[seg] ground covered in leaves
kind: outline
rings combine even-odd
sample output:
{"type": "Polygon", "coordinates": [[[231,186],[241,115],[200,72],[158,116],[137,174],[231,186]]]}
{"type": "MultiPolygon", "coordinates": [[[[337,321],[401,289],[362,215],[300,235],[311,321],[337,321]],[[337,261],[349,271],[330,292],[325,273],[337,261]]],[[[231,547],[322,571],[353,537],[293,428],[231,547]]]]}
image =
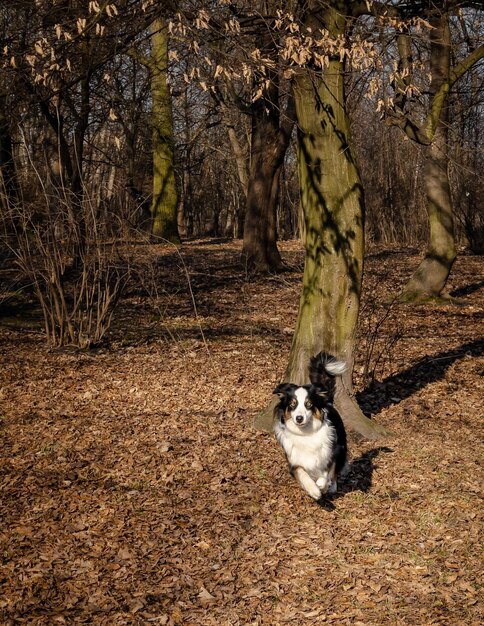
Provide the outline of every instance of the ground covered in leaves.
{"type": "Polygon", "coordinates": [[[0,624],[179,625],[198,626],[350,624],[354,626],[409,625],[480,625],[483,618],[479,598],[482,561],[480,537],[483,371],[483,293],[482,258],[461,254],[455,263],[448,290],[461,304],[415,306],[388,304],[420,259],[416,250],[369,250],[355,376],[358,398],[365,410],[393,433],[377,443],[351,437],[351,467],[337,497],[320,507],[300,491],[288,473],[282,453],[271,434],[255,430],[251,424],[258,411],[266,405],[285,368],[296,316],[301,279],[302,253],[297,243],[281,244],[290,272],[254,279],[238,267],[239,244],[211,242],[186,243],[178,253],[172,248],[144,246],[138,254],[150,273],[145,285],[134,284],[121,305],[106,344],[93,352],[47,351],[35,306],[7,316],[0,327],[1,489],[0,558],[0,624]]]}

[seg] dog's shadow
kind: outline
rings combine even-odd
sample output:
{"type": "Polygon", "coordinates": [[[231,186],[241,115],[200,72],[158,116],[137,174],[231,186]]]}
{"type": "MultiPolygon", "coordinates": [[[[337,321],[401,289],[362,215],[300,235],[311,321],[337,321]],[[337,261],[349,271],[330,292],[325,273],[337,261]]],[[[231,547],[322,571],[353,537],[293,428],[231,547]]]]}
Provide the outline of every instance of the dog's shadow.
{"type": "Polygon", "coordinates": [[[375,466],[374,461],[380,453],[393,453],[392,449],[384,446],[372,449],[366,452],[359,457],[351,460],[343,473],[338,480],[338,491],[332,495],[325,495],[317,502],[323,509],[331,511],[335,509],[334,501],[354,491],[368,492],[372,485],[372,477],[375,466]]]}

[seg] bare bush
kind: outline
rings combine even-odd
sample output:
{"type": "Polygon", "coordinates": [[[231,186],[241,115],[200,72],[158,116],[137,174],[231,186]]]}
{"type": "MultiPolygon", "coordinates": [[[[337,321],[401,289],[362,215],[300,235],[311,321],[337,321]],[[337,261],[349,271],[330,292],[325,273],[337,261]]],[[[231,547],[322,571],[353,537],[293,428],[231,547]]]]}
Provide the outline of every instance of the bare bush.
{"type": "Polygon", "coordinates": [[[18,203],[9,206],[3,217],[5,241],[14,257],[17,266],[32,287],[42,310],[46,337],[50,346],[74,345],[80,348],[86,348],[100,343],[109,327],[117,303],[127,284],[130,273],[130,265],[126,254],[121,252],[121,242],[110,236],[113,229],[108,219],[98,220],[88,199],[77,202],[75,198],[65,195],[45,193],[43,203],[18,203]]]}
{"type": "Polygon", "coordinates": [[[396,369],[393,362],[396,347],[403,336],[403,329],[397,313],[398,307],[394,306],[395,301],[383,305],[375,299],[371,298],[366,301],[361,308],[357,346],[357,351],[361,356],[363,362],[362,371],[362,379],[364,388],[373,388],[379,378],[392,375],[396,369]]]}

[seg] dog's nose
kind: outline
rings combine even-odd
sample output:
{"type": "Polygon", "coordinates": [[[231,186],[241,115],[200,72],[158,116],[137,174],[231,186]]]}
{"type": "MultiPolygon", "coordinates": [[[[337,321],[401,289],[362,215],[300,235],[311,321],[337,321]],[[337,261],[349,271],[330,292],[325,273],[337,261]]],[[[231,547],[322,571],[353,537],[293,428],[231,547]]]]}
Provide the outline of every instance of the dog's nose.
{"type": "Polygon", "coordinates": [[[304,418],[302,417],[304,416],[299,415],[297,417],[296,415],[295,421],[296,419],[296,423],[300,424],[302,423],[304,418]]]}

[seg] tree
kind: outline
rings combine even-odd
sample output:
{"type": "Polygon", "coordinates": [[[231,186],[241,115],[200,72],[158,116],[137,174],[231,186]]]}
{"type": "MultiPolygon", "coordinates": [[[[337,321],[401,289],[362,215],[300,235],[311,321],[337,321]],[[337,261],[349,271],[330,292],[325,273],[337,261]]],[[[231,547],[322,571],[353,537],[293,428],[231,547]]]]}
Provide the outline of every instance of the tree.
{"type": "Polygon", "coordinates": [[[252,130],[246,213],[245,218],[242,256],[245,266],[256,271],[278,271],[284,266],[276,242],[276,218],[278,199],[280,174],[294,123],[292,112],[291,100],[284,114],[280,114],[277,82],[273,79],[264,97],[256,101],[252,107],[252,130]]]}
{"type": "MultiPolygon", "coordinates": [[[[484,154],[481,148],[484,128],[483,122],[484,76],[477,65],[463,77],[453,95],[452,111],[453,127],[451,152],[449,161],[451,186],[454,201],[457,232],[463,234],[470,250],[475,254],[484,255],[484,213],[482,209],[482,199],[484,195],[484,179],[476,174],[482,171],[484,166],[484,154]]],[[[465,31],[462,46],[468,49],[474,48],[472,40],[465,31]]]]}
{"type": "Polygon", "coordinates": [[[9,207],[17,201],[17,181],[13,151],[13,144],[9,119],[7,112],[7,97],[3,92],[0,96],[0,206],[6,211],[9,207]]]}
{"type": "MultiPolygon", "coordinates": [[[[344,64],[339,54],[333,54],[321,73],[311,75],[307,72],[300,72],[295,81],[295,94],[298,130],[298,155],[301,203],[304,216],[306,257],[299,311],[285,378],[300,385],[308,381],[308,365],[310,358],[322,350],[332,353],[346,361],[347,369],[337,386],[336,401],[347,425],[372,439],[384,431],[364,416],[352,396],[352,383],[354,336],[357,323],[362,280],[364,247],[364,193],[351,142],[349,122],[345,106],[344,77],[344,64]]],[[[345,36],[349,18],[344,2],[331,2],[322,7],[320,3],[309,3],[309,14],[304,25],[313,29],[323,26],[334,40],[345,36]]]]}
{"type": "Polygon", "coordinates": [[[412,63],[411,41],[407,33],[400,34],[399,39],[400,64],[404,77],[398,81],[398,88],[392,112],[387,118],[389,122],[398,126],[413,140],[427,147],[424,181],[426,191],[429,226],[429,244],[424,258],[400,294],[400,299],[404,301],[422,301],[440,297],[446,283],[456,256],[453,208],[448,174],[449,162],[448,150],[449,140],[449,92],[458,79],[484,56],[484,46],[480,46],[458,64],[451,68],[451,51],[452,45],[449,21],[449,7],[433,8],[429,11],[429,28],[430,51],[429,65],[431,77],[429,89],[429,105],[424,124],[419,125],[404,112],[407,89],[411,87],[412,75],[411,67],[412,63]]]}
{"type": "Polygon", "coordinates": [[[167,81],[168,71],[168,33],[164,19],[160,17],[153,23],[151,31],[151,61],[149,65],[151,74],[152,119],[153,131],[153,196],[151,208],[152,220],[152,235],[161,240],[166,240],[172,243],[179,244],[180,240],[177,223],[177,194],[175,178],[174,156],[173,120],[170,89],[167,81]]]}
{"type": "MultiPolygon", "coordinates": [[[[303,27],[312,34],[322,29],[327,33],[329,53],[320,70],[301,68],[296,73],[294,88],[298,131],[298,159],[300,192],[305,228],[305,267],[297,323],[284,380],[300,384],[308,382],[308,366],[310,358],[323,350],[347,361],[347,370],[338,382],[335,401],[347,425],[369,438],[375,438],[385,433],[384,429],[365,417],[353,398],[352,383],[354,336],[357,322],[362,281],[364,246],[364,194],[351,142],[344,87],[344,55],[341,50],[352,17],[344,2],[335,1],[327,3],[308,2],[303,27]]],[[[265,410],[256,421],[256,425],[267,428],[270,424],[270,414],[265,410]]]]}
{"type": "Polygon", "coordinates": [[[284,266],[276,242],[276,218],[279,184],[281,169],[294,125],[294,102],[290,94],[285,111],[281,113],[280,79],[277,58],[277,48],[274,33],[262,22],[259,26],[255,43],[262,54],[274,62],[274,66],[265,67],[264,76],[258,77],[262,96],[252,103],[250,110],[252,125],[250,160],[242,256],[247,267],[257,271],[278,271],[284,266]]]}
{"type": "MultiPolygon", "coordinates": [[[[277,245],[276,220],[280,172],[291,137],[294,124],[294,104],[291,95],[284,94],[281,78],[279,31],[274,26],[278,2],[261,0],[253,6],[230,7],[230,12],[224,15],[223,6],[205,25],[210,34],[197,47],[197,52],[201,48],[209,55],[211,71],[205,68],[203,84],[211,82],[211,93],[220,107],[237,164],[239,179],[246,198],[245,216],[243,222],[243,241],[242,258],[244,265],[252,271],[261,272],[282,270],[283,264],[277,245]],[[247,167],[246,151],[242,147],[233,126],[231,109],[235,107],[250,118],[251,131],[248,149],[249,155],[247,167]],[[248,79],[246,84],[240,79],[242,73],[248,79]],[[237,37],[237,46],[232,45],[237,37]]],[[[188,23],[199,20],[199,13],[196,18],[186,16],[188,23]]],[[[290,93],[288,81],[284,85],[290,93]]]]}

